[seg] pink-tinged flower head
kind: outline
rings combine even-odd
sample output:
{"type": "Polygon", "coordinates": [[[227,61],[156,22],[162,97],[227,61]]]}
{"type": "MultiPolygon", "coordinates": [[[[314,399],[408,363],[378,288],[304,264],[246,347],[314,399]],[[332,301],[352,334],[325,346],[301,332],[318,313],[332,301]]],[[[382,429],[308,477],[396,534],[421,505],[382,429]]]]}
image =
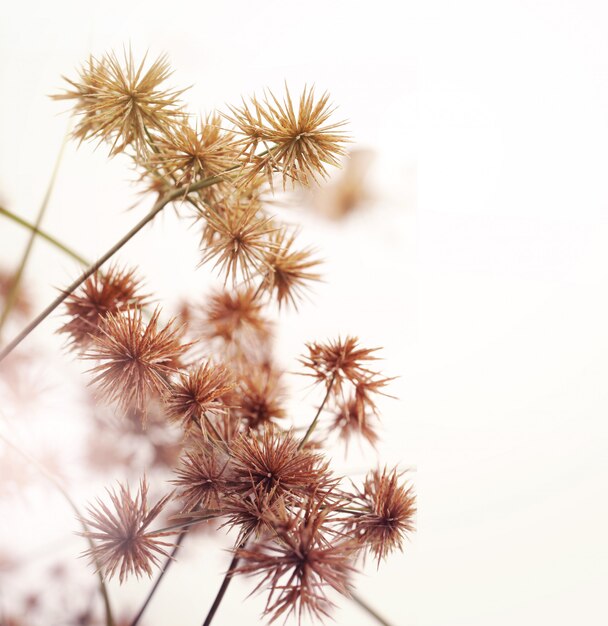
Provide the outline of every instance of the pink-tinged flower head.
{"type": "Polygon", "coordinates": [[[171,533],[149,532],[148,527],[157,517],[171,496],[165,496],[149,510],[147,501],[148,485],[144,478],[135,497],[131,493],[129,487],[119,484],[118,490],[108,490],[110,506],[98,499],[96,506],[88,506],[88,518],[82,519],[88,530],[82,534],[93,542],[94,546],[85,553],[104,577],[110,578],[118,574],[121,584],[130,573],[140,577],[143,573],[151,577],[153,566],[158,565],[160,556],[169,556],[164,548],[172,545],[159,539],[171,533]]]}

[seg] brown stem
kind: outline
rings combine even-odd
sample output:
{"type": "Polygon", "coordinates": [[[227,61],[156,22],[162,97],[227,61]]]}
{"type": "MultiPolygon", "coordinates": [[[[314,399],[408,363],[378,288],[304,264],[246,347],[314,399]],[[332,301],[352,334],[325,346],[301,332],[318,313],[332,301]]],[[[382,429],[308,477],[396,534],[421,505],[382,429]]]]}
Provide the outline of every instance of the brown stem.
{"type": "Polygon", "coordinates": [[[131,626],[137,626],[141,618],[168,569],[175,558],[186,535],[189,529],[188,527],[184,527],[177,540],[169,557],[168,557],[147,597],[139,611],[131,623],[131,626]]]}
{"type": "Polygon", "coordinates": [[[304,446],[314,431],[319,418],[322,411],[329,398],[331,391],[337,376],[337,372],[334,372],[327,387],[326,393],[321,404],[318,409],[313,420],[307,430],[305,434],[298,447],[300,451],[304,446]]]}
{"type": "Polygon", "coordinates": [[[380,615],[365,601],[361,597],[352,591],[350,596],[352,600],[372,617],[380,624],[383,626],[393,626],[387,621],[380,615]]]}
{"type": "Polygon", "coordinates": [[[216,596],[212,605],[203,623],[203,626],[210,626],[212,621],[232,579],[233,574],[239,560],[238,551],[244,547],[248,539],[248,535],[243,538],[243,539],[235,548],[233,557],[216,596]]]}

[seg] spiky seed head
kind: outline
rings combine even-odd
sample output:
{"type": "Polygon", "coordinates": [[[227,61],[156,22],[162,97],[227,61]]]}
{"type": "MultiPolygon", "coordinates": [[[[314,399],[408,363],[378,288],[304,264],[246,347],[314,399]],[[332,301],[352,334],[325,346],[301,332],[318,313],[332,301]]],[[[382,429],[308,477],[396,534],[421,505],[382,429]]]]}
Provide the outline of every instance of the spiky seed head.
{"type": "Polygon", "coordinates": [[[136,275],[135,270],[120,269],[117,265],[113,265],[106,272],[97,272],[87,279],[77,291],[69,295],[65,302],[65,312],[69,319],[58,331],[67,334],[70,339],[70,347],[81,350],[87,348],[91,343],[92,337],[99,336],[107,315],[113,313],[133,307],[145,307],[149,296],[138,293],[142,282],[136,275]]]}
{"type": "Polygon", "coordinates": [[[275,294],[279,307],[289,303],[297,309],[298,302],[310,287],[310,283],[321,280],[321,275],[314,270],[321,264],[320,260],[313,258],[314,250],[310,248],[294,249],[294,244],[296,240],[296,233],[289,234],[286,229],[281,229],[272,235],[271,240],[275,245],[266,256],[262,289],[275,294]]]}
{"type": "Polygon", "coordinates": [[[306,344],[309,353],[299,360],[307,369],[306,375],[313,377],[316,382],[324,383],[326,386],[333,385],[333,389],[339,392],[343,383],[347,381],[355,385],[377,374],[367,367],[365,363],[378,359],[372,354],[380,348],[362,348],[358,346],[358,338],[351,336],[347,336],[343,339],[340,338],[323,343],[314,342],[306,344]]]}
{"type": "Polygon", "coordinates": [[[160,539],[172,533],[148,531],[149,526],[158,516],[170,498],[170,494],[162,498],[149,510],[148,505],[148,485],[145,477],[140,483],[137,493],[133,496],[128,486],[119,484],[117,489],[107,489],[111,503],[107,504],[98,498],[95,506],[88,506],[88,516],[82,519],[88,530],[80,534],[93,541],[94,546],[84,553],[105,578],[112,578],[117,573],[121,584],[130,573],[139,578],[143,574],[152,576],[153,566],[159,565],[159,558],[169,556],[164,547],[172,545],[160,539]]]}
{"type": "Polygon", "coordinates": [[[241,135],[242,152],[246,157],[248,168],[243,178],[243,184],[247,184],[252,177],[265,174],[272,185],[272,172],[282,173],[283,189],[288,182],[308,185],[328,177],[327,166],[340,166],[340,158],[345,154],[344,145],[349,142],[349,137],[342,129],[346,122],[329,123],[334,110],[329,102],[329,96],[327,92],[317,99],[313,88],[304,88],[296,108],[286,85],[282,103],[270,90],[263,101],[252,97],[249,102],[243,101],[242,107],[230,107],[231,115],[226,118],[234,124],[237,134],[241,135]],[[264,155],[257,150],[261,144],[267,151],[264,155]]]}
{"type": "Polygon", "coordinates": [[[368,474],[361,489],[356,492],[353,502],[354,508],[361,507],[364,512],[353,518],[350,528],[357,536],[360,541],[374,556],[379,562],[387,557],[390,552],[397,549],[402,551],[405,538],[414,530],[414,518],[416,511],[416,500],[412,487],[399,480],[404,473],[395,468],[389,471],[386,467],[382,470],[373,470],[368,474]]]}
{"type": "Polygon", "coordinates": [[[184,428],[188,429],[193,426],[204,428],[203,418],[206,413],[221,413],[227,410],[223,398],[234,386],[232,375],[224,366],[214,364],[210,362],[205,362],[180,373],[178,380],[170,384],[165,396],[168,419],[181,422],[184,428]]]}
{"type": "Polygon", "coordinates": [[[123,410],[134,408],[142,412],[145,419],[148,401],[152,398],[162,396],[168,388],[170,375],[174,373],[180,364],[180,358],[190,346],[181,342],[183,328],[176,327],[173,320],[161,327],[159,323],[160,310],[156,309],[147,323],[144,319],[142,311],[138,309],[129,309],[125,313],[109,314],[99,336],[93,338],[91,346],[84,356],[88,359],[99,361],[91,370],[95,375],[92,381],[106,396],[111,401],[116,401],[123,410]]]}
{"type": "Polygon", "coordinates": [[[137,64],[130,49],[124,52],[122,61],[115,52],[109,52],[99,59],[92,56],[81,69],[77,80],[65,79],[72,88],[52,98],[74,100],[74,113],[80,118],[73,135],[80,140],[97,139],[111,144],[111,156],[123,151],[130,145],[138,158],[144,161],[151,149],[151,134],[165,131],[185,116],[179,98],[183,91],[165,89],[161,86],[172,73],[166,55],[161,55],[146,68],[146,56],[137,64]]]}
{"type": "Polygon", "coordinates": [[[262,577],[255,590],[269,590],[265,611],[272,623],[282,616],[294,615],[300,622],[307,613],[316,621],[330,615],[333,604],[327,593],[332,590],[348,596],[350,592],[350,576],[354,571],[353,560],[357,545],[354,541],[337,536],[331,531],[329,519],[333,512],[332,503],[312,497],[289,522],[279,518],[274,526],[276,530],[273,537],[239,550],[237,554],[241,562],[235,573],[262,577]]]}

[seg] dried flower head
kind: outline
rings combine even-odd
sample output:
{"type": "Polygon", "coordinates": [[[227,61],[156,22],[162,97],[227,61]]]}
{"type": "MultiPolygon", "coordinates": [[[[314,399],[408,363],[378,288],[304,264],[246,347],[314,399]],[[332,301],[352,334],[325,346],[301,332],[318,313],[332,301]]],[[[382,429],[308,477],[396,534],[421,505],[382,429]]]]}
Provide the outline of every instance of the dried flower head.
{"type": "Polygon", "coordinates": [[[135,270],[122,270],[114,264],[104,274],[98,271],[85,281],[82,286],[65,300],[66,314],[70,318],[58,331],[69,335],[73,347],[83,349],[89,346],[93,337],[100,335],[106,316],[110,313],[117,313],[122,310],[134,307],[140,307],[146,304],[148,297],[138,293],[141,284],[140,279],[136,277],[135,270]]]}
{"type": "Polygon", "coordinates": [[[287,182],[309,184],[328,176],[326,165],[340,166],[339,157],[345,154],[343,145],[349,141],[348,137],[341,129],[346,122],[327,123],[334,111],[329,102],[329,96],[326,92],[317,101],[313,88],[304,88],[296,110],[286,86],[285,97],[282,103],[271,92],[262,102],[252,97],[249,104],[243,101],[243,107],[229,107],[233,116],[227,118],[236,128],[236,133],[242,135],[242,152],[248,156],[249,171],[244,180],[245,185],[251,177],[264,173],[272,184],[272,171],[282,172],[284,189],[287,182]],[[255,154],[259,144],[266,148],[267,154],[255,154]]]}
{"type": "Polygon", "coordinates": [[[180,342],[184,329],[175,327],[173,321],[159,328],[160,310],[156,309],[148,322],[144,321],[141,310],[129,309],[125,314],[108,314],[105,324],[100,335],[94,338],[89,350],[84,357],[101,362],[91,369],[96,374],[92,381],[112,401],[117,401],[123,410],[133,407],[142,412],[145,418],[149,399],[163,394],[168,387],[168,378],[178,368],[180,358],[189,346],[180,342]]]}
{"type": "Polygon", "coordinates": [[[331,432],[337,431],[341,439],[343,439],[347,446],[352,436],[358,435],[368,441],[371,445],[375,446],[379,438],[376,429],[376,425],[374,422],[375,415],[364,407],[363,412],[354,398],[339,400],[334,416],[333,424],[329,427],[331,432]]]}
{"type": "Polygon", "coordinates": [[[150,133],[165,130],[184,117],[179,97],[183,91],[167,90],[160,87],[172,73],[166,55],[161,55],[145,70],[146,57],[137,65],[130,50],[121,61],[115,53],[108,53],[98,60],[91,56],[87,64],[82,67],[78,80],[65,79],[73,88],[52,98],[75,100],[74,112],[81,117],[73,135],[82,141],[91,138],[112,143],[111,155],[117,154],[130,145],[139,157],[145,156],[150,150],[150,133]]]}
{"type": "Polygon", "coordinates": [[[231,133],[226,132],[221,129],[219,115],[215,114],[200,120],[194,127],[186,122],[174,126],[165,134],[160,136],[155,143],[156,151],[150,155],[148,163],[152,172],[159,168],[165,176],[173,178],[177,184],[194,182],[198,180],[217,176],[226,172],[235,164],[238,153],[235,153],[234,141],[231,133]]]}
{"type": "Polygon", "coordinates": [[[235,572],[250,575],[263,575],[255,590],[270,589],[264,613],[271,617],[271,623],[283,615],[293,614],[300,620],[307,614],[318,620],[329,615],[333,605],[326,593],[331,589],[348,596],[350,589],[349,577],[354,570],[352,563],[356,544],[348,539],[336,538],[326,522],[333,511],[330,503],[312,497],[308,503],[287,525],[284,519],[278,518],[274,539],[255,544],[250,548],[241,549],[236,553],[242,562],[235,572]]]}
{"type": "Polygon", "coordinates": [[[283,498],[275,496],[275,490],[267,492],[263,486],[253,487],[251,492],[244,497],[240,494],[228,494],[225,498],[222,505],[222,515],[227,521],[221,525],[239,529],[239,534],[236,543],[240,545],[250,538],[256,538],[273,533],[279,526],[289,522],[289,515],[283,498]]]}
{"type": "Polygon", "coordinates": [[[224,396],[234,387],[231,374],[225,367],[206,362],[181,373],[178,381],[171,383],[165,397],[167,412],[169,418],[174,421],[181,421],[185,429],[194,425],[203,428],[202,419],[207,412],[215,413],[227,411],[223,400],[224,396]]]}
{"type": "Polygon", "coordinates": [[[269,239],[269,234],[275,230],[270,217],[260,216],[257,206],[245,205],[238,202],[226,207],[222,213],[215,211],[207,213],[206,218],[207,225],[206,232],[212,231],[213,235],[205,250],[201,261],[201,265],[215,258],[215,268],[219,267],[225,278],[225,283],[231,278],[233,286],[237,281],[239,273],[246,281],[250,281],[253,274],[257,274],[265,264],[265,257],[268,250],[273,248],[274,244],[269,239]]]}
{"type": "Polygon", "coordinates": [[[289,234],[285,228],[274,233],[271,239],[275,246],[266,254],[263,283],[263,288],[269,292],[274,292],[280,307],[289,301],[297,310],[297,302],[304,294],[305,290],[310,288],[310,282],[321,280],[321,275],[312,270],[320,265],[321,261],[313,258],[314,251],[310,248],[298,250],[293,249],[296,233],[289,234]]]}
{"type": "Polygon", "coordinates": [[[344,340],[340,338],[323,344],[315,342],[307,344],[308,354],[299,361],[310,370],[306,375],[311,376],[318,382],[323,382],[328,387],[332,384],[335,390],[340,390],[344,381],[348,381],[355,385],[360,382],[368,379],[376,373],[364,366],[365,362],[378,359],[372,354],[380,348],[367,349],[358,347],[358,337],[347,336],[344,340]]]}
{"type": "Polygon", "coordinates": [[[227,454],[217,445],[210,442],[197,440],[184,454],[176,472],[177,478],[172,481],[179,489],[177,496],[182,502],[182,512],[190,512],[200,509],[207,514],[209,509],[219,510],[226,488],[226,480],[227,454]]]}
{"type": "Polygon", "coordinates": [[[256,296],[254,289],[248,289],[225,290],[216,293],[210,297],[203,310],[203,314],[200,324],[200,332],[203,339],[212,344],[219,342],[222,349],[231,357],[242,355],[253,356],[267,353],[266,349],[271,337],[271,325],[268,319],[264,316],[263,305],[256,296]]]}
{"type": "Polygon", "coordinates": [[[299,442],[292,433],[285,433],[268,426],[260,435],[256,434],[252,431],[243,434],[234,441],[231,447],[231,478],[235,491],[245,496],[260,488],[266,493],[279,497],[302,496],[328,483],[329,479],[328,466],[321,456],[307,449],[299,449],[299,442]]]}
{"type": "MultiPolygon", "coordinates": [[[[12,305],[12,310],[22,316],[28,316],[31,312],[32,306],[30,296],[21,284],[14,295],[10,296],[14,298],[12,305]]],[[[0,269],[0,311],[4,310],[7,303],[7,299],[12,290],[15,277],[13,273],[0,269]]]]}
{"type": "Polygon", "coordinates": [[[396,549],[402,550],[405,537],[414,530],[415,498],[412,487],[400,483],[400,479],[403,473],[395,468],[389,472],[385,467],[382,471],[374,470],[368,474],[362,488],[355,495],[353,505],[356,509],[359,505],[365,512],[353,519],[351,527],[363,544],[369,549],[379,562],[387,557],[390,552],[396,549]]]}
{"type": "Polygon", "coordinates": [[[152,575],[152,567],[159,563],[159,556],[168,556],[163,547],[172,545],[159,539],[171,533],[148,532],[148,527],[157,517],[171,496],[162,497],[150,510],[147,503],[148,487],[145,477],[141,482],[137,494],[133,497],[129,487],[119,484],[117,490],[107,490],[111,501],[110,507],[98,498],[96,507],[88,506],[88,517],[81,520],[89,529],[83,535],[94,542],[94,546],[85,553],[90,558],[91,562],[108,579],[118,573],[120,583],[124,581],[129,574],[135,574],[138,578],[143,574],[152,575]]]}
{"type": "Polygon", "coordinates": [[[235,406],[234,413],[249,427],[253,429],[263,428],[277,420],[283,419],[286,415],[284,404],[284,396],[285,392],[282,386],[279,373],[269,367],[249,368],[242,373],[239,385],[232,397],[232,402],[235,406]]]}

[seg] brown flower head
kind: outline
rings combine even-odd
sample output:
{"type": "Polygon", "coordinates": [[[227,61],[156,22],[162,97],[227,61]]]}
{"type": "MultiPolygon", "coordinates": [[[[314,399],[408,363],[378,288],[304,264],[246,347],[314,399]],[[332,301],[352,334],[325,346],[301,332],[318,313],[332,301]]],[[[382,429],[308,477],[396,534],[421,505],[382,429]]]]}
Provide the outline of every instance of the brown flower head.
{"type": "Polygon", "coordinates": [[[356,533],[361,543],[365,545],[380,562],[394,549],[402,550],[405,537],[414,530],[415,498],[412,487],[401,484],[399,480],[402,475],[396,468],[389,472],[385,467],[382,472],[375,470],[369,473],[361,490],[356,492],[353,507],[361,506],[365,512],[355,517],[349,527],[356,533]]]}
{"type": "Polygon", "coordinates": [[[150,155],[149,164],[152,171],[160,168],[165,176],[174,178],[178,184],[194,182],[206,178],[213,177],[223,174],[235,164],[237,155],[235,151],[233,135],[221,130],[219,115],[215,114],[200,120],[195,127],[185,122],[173,127],[156,141],[156,152],[150,155]]]}
{"type": "MultiPolygon", "coordinates": [[[[31,312],[32,306],[29,293],[20,285],[14,296],[14,300],[12,304],[12,310],[22,316],[28,316],[31,312]]],[[[15,277],[13,273],[0,269],[0,312],[4,309],[11,291],[15,277]]]]}
{"type": "Polygon", "coordinates": [[[107,490],[111,501],[110,507],[98,498],[97,505],[88,507],[88,517],[82,520],[89,530],[81,534],[94,542],[94,546],[84,553],[90,558],[92,564],[108,579],[118,573],[120,583],[124,581],[129,574],[135,574],[138,578],[143,574],[152,575],[152,567],[159,563],[159,556],[169,556],[163,547],[172,545],[159,539],[171,533],[149,532],[148,527],[159,514],[171,496],[167,495],[160,500],[149,510],[147,501],[148,487],[145,477],[141,482],[137,494],[133,497],[128,486],[119,484],[118,490],[107,490]]]}
{"type": "Polygon", "coordinates": [[[159,324],[160,310],[156,310],[148,322],[144,321],[141,310],[129,309],[125,314],[108,314],[102,333],[94,338],[90,350],[85,354],[85,358],[101,361],[91,370],[96,374],[92,380],[111,401],[117,401],[124,410],[134,407],[146,415],[148,399],[162,395],[168,387],[168,377],[178,368],[180,358],[189,346],[180,342],[183,329],[174,327],[173,320],[160,329],[159,324]]]}
{"type": "Polygon", "coordinates": [[[207,362],[191,368],[184,373],[180,373],[179,380],[170,384],[165,399],[168,417],[174,421],[181,421],[185,429],[194,426],[204,428],[203,419],[206,412],[216,413],[227,411],[223,398],[233,387],[232,376],[225,367],[207,362]]]}
{"type": "Polygon", "coordinates": [[[81,349],[87,348],[90,344],[93,336],[99,336],[106,317],[110,313],[117,313],[122,310],[135,306],[140,307],[146,305],[147,297],[138,293],[141,283],[135,274],[135,270],[122,270],[115,266],[111,266],[105,273],[97,272],[87,279],[80,288],[65,300],[66,314],[70,318],[58,331],[69,335],[71,346],[81,349]]]}
{"type": "Polygon", "coordinates": [[[179,489],[177,496],[182,502],[182,512],[186,513],[199,509],[206,514],[209,509],[216,510],[220,508],[226,488],[226,469],[228,460],[227,456],[220,446],[207,441],[196,441],[192,447],[186,451],[176,472],[177,478],[172,481],[179,489]]]}
{"type": "Polygon", "coordinates": [[[266,348],[271,336],[271,325],[268,319],[263,315],[263,305],[255,296],[254,289],[239,289],[231,291],[224,291],[218,292],[211,296],[204,307],[200,328],[203,339],[213,343],[219,341],[221,346],[230,357],[237,355],[255,355],[268,352],[266,348]]]}
{"type": "Polygon", "coordinates": [[[271,218],[260,216],[257,206],[245,205],[234,203],[227,207],[222,212],[216,211],[206,213],[206,237],[212,232],[211,240],[206,244],[201,265],[215,258],[214,268],[219,268],[224,277],[225,284],[230,277],[233,285],[237,283],[237,278],[240,274],[245,281],[249,282],[254,274],[258,274],[264,265],[267,252],[274,247],[268,236],[275,230],[271,218]]]}
{"type": "Polygon", "coordinates": [[[78,80],[65,79],[73,88],[52,98],[75,100],[74,112],[81,117],[73,135],[82,141],[91,138],[112,143],[110,155],[116,155],[130,145],[139,157],[145,156],[150,150],[150,134],[165,130],[183,117],[179,97],[183,91],[167,90],[160,87],[172,73],[165,55],[160,56],[145,70],[146,57],[137,65],[130,50],[125,52],[122,63],[114,52],[108,53],[98,60],[91,56],[87,64],[82,67],[78,80]]]}
{"type": "Polygon", "coordinates": [[[312,282],[321,280],[321,275],[312,270],[320,265],[321,261],[313,258],[314,251],[309,248],[298,250],[293,249],[296,233],[289,235],[286,229],[282,229],[273,234],[271,239],[276,246],[267,253],[265,261],[263,288],[269,292],[274,292],[280,308],[284,303],[291,303],[297,310],[297,303],[302,297],[312,282]]]}
{"type": "Polygon", "coordinates": [[[329,427],[331,432],[337,431],[341,439],[343,439],[347,447],[351,437],[357,435],[368,441],[371,445],[375,446],[379,438],[376,429],[376,424],[374,423],[375,415],[371,412],[365,409],[362,411],[353,397],[345,400],[339,400],[334,416],[333,424],[329,427]]]}
{"type": "Polygon", "coordinates": [[[279,527],[290,523],[288,512],[283,497],[275,497],[275,490],[267,492],[263,486],[253,487],[252,492],[244,497],[240,494],[230,494],[224,499],[222,507],[222,516],[227,520],[221,527],[239,528],[239,534],[236,542],[238,546],[251,537],[258,539],[262,536],[271,534],[279,527]]]}
{"type": "Polygon", "coordinates": [[[255,544],[250,548],[241,549],[236,553],[242,562],[235,572],[250,575],[261,575],[262,579],[255,589],[271,589],[264,612],[274,621],[283,615],[295,615],[300,621],[306,613],[318,620],[330,614],[333,605],[326,593],[331,589],[348,596],[350,589],[349,578],[354,569],[352,564],[355,550],[355,542],[335,536],[329,525],[329,517],[333,512],[332,504],[312,497],[307,505],[287,524],[284,519],[278,518],[274,539],[255,544]]]}
{"type": "Polygon", "coordinates": [[[235,406],[234,413],[248,426],[253,429],[259,429],[285,417],[286,413],[284,406],[284,389],[281,383],[280,374],[270,367],[245,369],[241,376],[240,384],[233,395],[232,402],[235,406]]]}
{"type": "Polygon", "coordinates": [[[268,426],[259,436],[252,431],[238,437],[231,446],[231,479],[234,491],[245,496],[257,489],[262,489],[265,493],[286,498],[305,495],[316,489],[327,486],[331,480],[328,470],[328,466],[321,456],[307,449],[299,450],[299,442],[292,433],[285,433],[268,426]]]}
{"type": "Polygon", "coordinates": [[[380,348],[369,349],[359,347],[357,337],[347,336],[344,340],[340,338],[323,344],[315,342],[307,344],[308,354],[299,361],[310,370],[306,375],[311,376],[318,382],[323,382],[328,388],[331,384],[336,391],[340,390],[344,381],[348,381],[355,385],[376,374],[364,366],[365,362],[378,359],[372,354],[380,348]]]}

